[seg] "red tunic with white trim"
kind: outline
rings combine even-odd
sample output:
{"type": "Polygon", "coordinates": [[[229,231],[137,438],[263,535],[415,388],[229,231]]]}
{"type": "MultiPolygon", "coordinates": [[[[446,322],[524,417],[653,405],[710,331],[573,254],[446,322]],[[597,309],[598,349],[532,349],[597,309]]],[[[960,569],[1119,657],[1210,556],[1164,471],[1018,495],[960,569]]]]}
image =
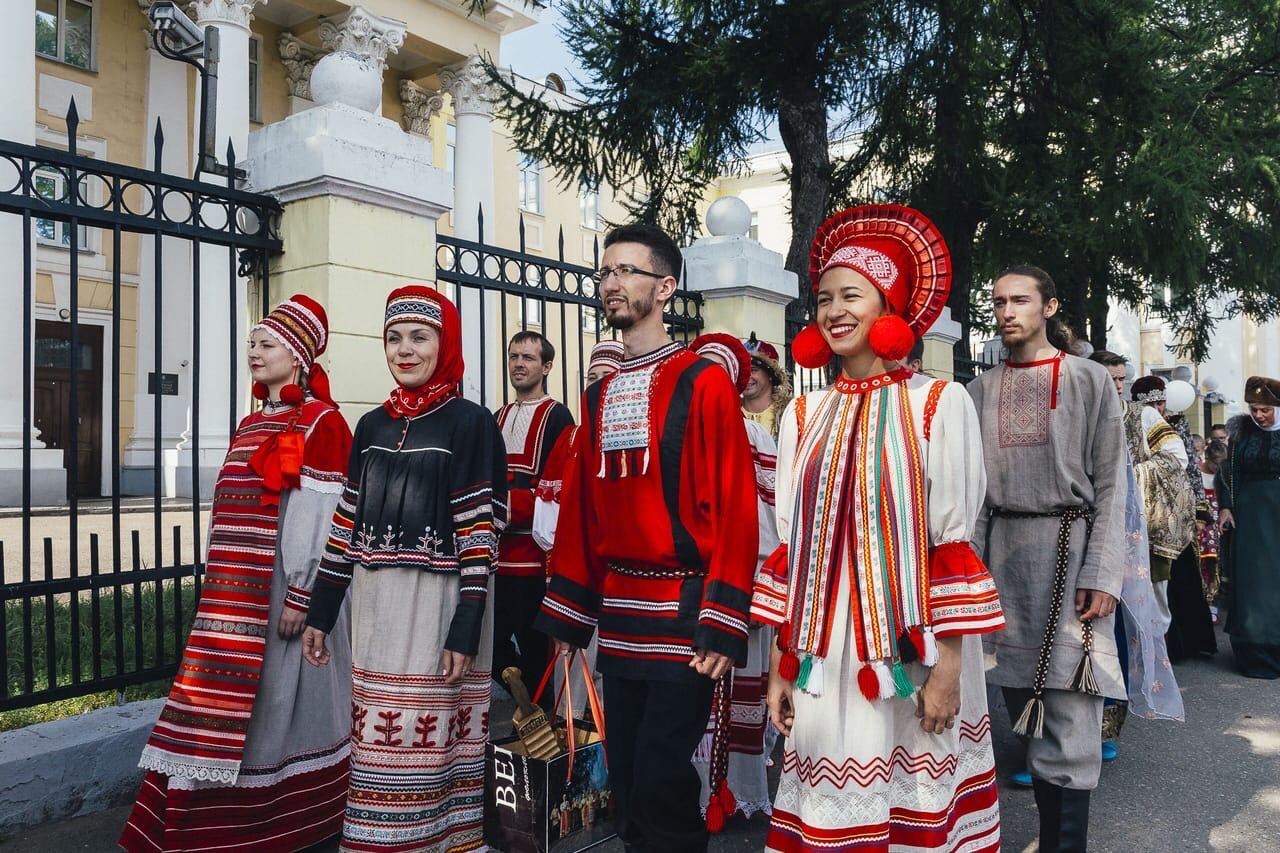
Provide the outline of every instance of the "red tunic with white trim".
{"type": "Polygon", "coordinates": [[[599,624],[599,672],[631,678],[687,682],[700,677],[688,664],[695,649],[719,652],[744,666],[752,578],[757,559],[758,532],[754,470],[736,394],[725,373],[674,342],[650,354],[625,361],[620,371],[589,387],[583,395],[583,423],[577,432],[574,450],[578,464],[570,465],[562,496],[555,543],[550,556],[550,582],[536,626],[545,633],[584,648],[599,624]]]}
{"type": "Polygon", "coordinates": [[[550,455],[560,435],[574,424],[573,417],[567,407],[546,395],[537,401],[517,402],[501,407],[495,414],[507,451],[508,486],[510,499],[510,515],[508,523],[499,540],[497,572],[504,576],[541,577],[545,572],[545,555],[532,536],[532,528],[536,492],[550,455]]]}

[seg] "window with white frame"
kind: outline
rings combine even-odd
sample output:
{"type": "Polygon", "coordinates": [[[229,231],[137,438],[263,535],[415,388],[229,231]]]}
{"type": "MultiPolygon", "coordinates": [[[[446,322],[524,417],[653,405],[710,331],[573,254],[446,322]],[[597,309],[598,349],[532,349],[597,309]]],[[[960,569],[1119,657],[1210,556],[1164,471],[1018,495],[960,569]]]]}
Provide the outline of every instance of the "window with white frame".
{"type": "MultiPolygon", "coordinates": [[[[69,201],[69,184],[66,174],[56,169],[38,169],[33,175],[34,190],[39,197],[52,201],[63,202],[69,201]]],[[[71,244],[72,230],[70,224],[59,220],[36,218],[33,222],[38,242],[47,245],[70,248],[71,244]]],[[[82,225],[76,229],[78,251],[90,251],[88,243],[88,228],[82,225]]],[[[84,197],[88,189],[86,182],[82,180],[80,185],[81,189],[81,201],[88,201],[84,197]]]]}
{"type": "Polygon", "coordinates": [[[593,179],[585,174],[580,180],[579,197],[581,216],[581,225],[586,228],[597,230],[601,230],[600,197],[600,183],[598,179],[593,179]]]}
{"type": "MultiPolygon", "coordinates": [[[[520,296],[522,321],[525,326],[542,326],[542,304],[536,297],[528,296],[520,296]]],[[[530,265],[526,270],[526,283],[533,287],[540,287],[542,283],[542,272],[540,268],[530,265]]]]}
{"type": "Polygon", "coordinates": [[[451,123],[446,125],[446,144],[445,148],[446,154],[446,160],[445,169],[451,176],[454,172],[455,168],[456,144],[456,136],[457,134],[456,125],[451,123]]]}
{"type": "Polygon", "coordinates": [[[541,172],[540,164],[536,158],[526,155],[521,158],[520,166],[519,205],[521,209],[533,213],[542,213],[541,172]]]}
{"type": "Polygon", "coordinates": [[[249,56],[249,107],[250,121],[261,122],[261,76],[263,49],[261,36],[254,35],[250,37],[248,46],[249,56]]]}
{"type": "Polygon", "coordinates": [[[83,69],[92,70],[94,66],[94,21],[95,13],[94,0],[36,0],[35,45],[37,54],[83,69]]]}
{"type": "Polygon", "coordinates": [[[759,211],[752,211],[751,215],[749,231],[749,238],[754,241],[759,241],[759,211]]]}

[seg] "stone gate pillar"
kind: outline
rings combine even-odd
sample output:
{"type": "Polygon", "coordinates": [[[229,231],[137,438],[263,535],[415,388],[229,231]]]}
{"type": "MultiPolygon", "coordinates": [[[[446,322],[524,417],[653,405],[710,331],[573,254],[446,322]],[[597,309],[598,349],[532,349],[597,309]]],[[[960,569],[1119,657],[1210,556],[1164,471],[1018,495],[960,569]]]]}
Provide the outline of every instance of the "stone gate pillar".
{"type": "Polygon", "coordinates": [[[715,201],[707,212],[706,223],[711,236],[699,239],[683,250],[687,289],[704,294],[702,313],[705,331],[723,331],[745,339],[753,330],[759,339],[774,345],[780,353],[785,352],[785,307],[798,296],[797,275],[785,269],[783,256],[767,249],[749,237],[751,213],[745,202],[733,195],[715,201]]]}
{"type": "Polygon", "coordinates": [[[383,401],[393,384],[383,356],[382,327],[385,298],[392,289],[408,282],[434,282],[436,221],[453,205],[452,183],[447,173],[432,166],[429,141],[376,114],[385,59],[403,44],[404,24],[355,7],[343,17],[326,23],[325,41],[336,49],[317,63],[310,82],[316,106],[255,132],[248,142],[252,190],[277,196],[285,207],[280,232],[286,251],[272,262],[270,299],[274,303],[293,293],[307,293],[325,306],[330,322],[330,343],[322,362],[330,375],[334,395],[352,426],[362,413],[383,401]]]}

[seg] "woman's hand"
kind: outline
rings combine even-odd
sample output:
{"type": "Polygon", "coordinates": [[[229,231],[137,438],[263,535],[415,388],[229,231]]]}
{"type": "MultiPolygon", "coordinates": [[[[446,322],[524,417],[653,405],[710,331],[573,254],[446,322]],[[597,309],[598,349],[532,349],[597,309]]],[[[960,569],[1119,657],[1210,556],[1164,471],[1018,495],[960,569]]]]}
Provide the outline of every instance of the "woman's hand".
{"type": "Polygon", "coordinates": [[[306,624],[307,614],[289,607],[283,607],[277,629],[278,635],[281,639],[290,640],[303,634],[306,624]]]}
{"type": "Polygon", "coordinates": [[[458,684],[467,673],[471,671],[475,661],[475,657],[445,649],[442,653],[440,667],[446,684],[458,684]]]}
{"type": "Polygon", "coordinates": [[[921,721],[922,731],[939,735],[954,727],[956,717],[960,708],[961,637],[938,638],[938,660],[918,693],[916,715],[921,721]]]}
{"type": "Polygon", "coordinates": [[[302,643],[304,659],[313,666],[322,666],[329,663],[331,656],[326,646],[326,634],[317,628],[308,626],[304,630],[302,643]]]}
{"type": "Polygon", "coordinates": [[[790,736],[794,720],[794,706],[792,700],[794,686],[778,674],[778,666],[782,653],[775,645],[771,651],[771,662],[768,679],[767,702],[771,721],[776,729],[785,737],[790,736]]]}
{"type": "Polygon", "coordinates": [[[1235,524],[1233,512],[1229,509],[1220,509],[1218,517],[1218,526],[1221,533],[1235,528],[1235,524]]]}

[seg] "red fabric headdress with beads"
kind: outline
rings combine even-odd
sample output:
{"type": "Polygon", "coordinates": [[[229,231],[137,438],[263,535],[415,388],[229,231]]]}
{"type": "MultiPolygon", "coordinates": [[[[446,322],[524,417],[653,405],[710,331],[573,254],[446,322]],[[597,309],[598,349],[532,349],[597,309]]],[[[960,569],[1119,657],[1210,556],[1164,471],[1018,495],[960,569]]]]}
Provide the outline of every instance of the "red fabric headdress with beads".
{"type": "MultiPolygon", "coordinates": [[[[915,341],[934,323],[948,299],[952,275],[949,251],[938,228],[918,210],[900,205],[883,204],[852,207],[830,217],[818,230],[811,248],[810,265],[811,286],[816,293],[822,274],[836,266],[851,268],[866,277],[883,295],[891,312],[876,321],[870,332],[870,345],[880,358],[896,361],[906,357],[915,341]]],[[[793,357],[803,368],[825,367],[833,354],[815,323],[810,323],[792,342],[793,357]]]]}

